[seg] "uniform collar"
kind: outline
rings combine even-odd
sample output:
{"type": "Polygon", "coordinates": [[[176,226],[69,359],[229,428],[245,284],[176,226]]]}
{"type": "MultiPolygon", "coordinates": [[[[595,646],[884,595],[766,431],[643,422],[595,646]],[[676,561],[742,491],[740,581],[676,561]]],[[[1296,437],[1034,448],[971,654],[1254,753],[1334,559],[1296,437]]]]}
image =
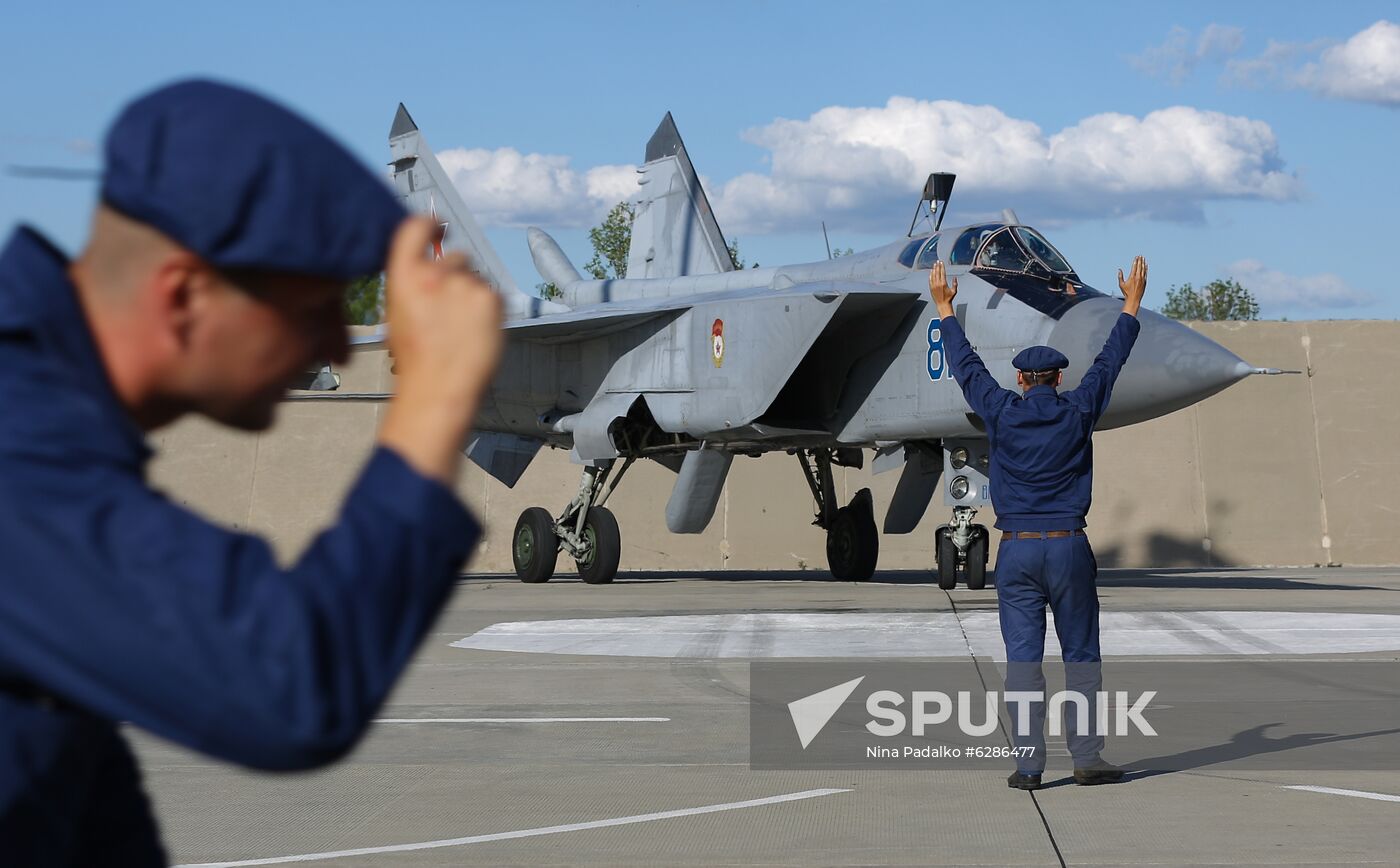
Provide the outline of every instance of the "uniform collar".
{"type": "Polygon", "coordinates": [[[1029,399],[1042,396],[1054,396],[1058,394],[1054,386],[1041,384],[1034,386],[1023,394],[1023,399],[1029,399]]]}
{"type": "Polygon", "coordinates": [[[66,255],[33,229],[21,225],[0,252],[0,332],[15,331],[28,332],[36,338],[42,353],[57,362],[74,380],[73,384],[98,402],[111,424],[111,432],[138,462],[144,463],[152,454],[144,435],[118,398],[112,385],[79,301],[76,288],[68,277],[69,260],[66,255]]]}

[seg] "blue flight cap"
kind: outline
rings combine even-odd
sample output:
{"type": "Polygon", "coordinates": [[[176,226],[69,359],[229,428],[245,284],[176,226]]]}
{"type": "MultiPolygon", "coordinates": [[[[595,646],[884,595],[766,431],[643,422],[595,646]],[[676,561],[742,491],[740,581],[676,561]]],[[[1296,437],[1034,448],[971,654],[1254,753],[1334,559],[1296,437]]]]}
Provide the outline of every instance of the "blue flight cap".
{"type": "Polygon", "coordinates": [[[1029,347],[1021,351],[1014,357],[1012,364],[1017,370],[1038,372],[1063,369],[1069,366],[1069,361],[1063,353],[1050,347],[1041,345],[1029,347]]]}
{"type": "Polygon", "coordinates": [[[207,80],[189,80],[163,87],[128,104],[111,127],[105,143],[106,163],[100,194],[104,203],[131,218],[154,227],[216,268],[277,272],[346,280],[382,270],[391,236],[407,214],[386,185],[330,137],[288,109],[247,90],[207,80]]]}

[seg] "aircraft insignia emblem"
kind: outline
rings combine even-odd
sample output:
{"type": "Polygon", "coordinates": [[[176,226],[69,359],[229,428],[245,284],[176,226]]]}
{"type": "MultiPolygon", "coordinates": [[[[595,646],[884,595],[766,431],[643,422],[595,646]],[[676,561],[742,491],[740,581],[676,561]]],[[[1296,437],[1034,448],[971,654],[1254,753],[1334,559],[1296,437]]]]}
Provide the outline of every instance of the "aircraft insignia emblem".
{"type": "Polygon", "coordinates": [[[712,357],[714,365],[717,369],[722,366],[725,350],[723,330],[724,330],[724,324],[722,319],[716,319],[713,324],[712,329],[712,357]]]}

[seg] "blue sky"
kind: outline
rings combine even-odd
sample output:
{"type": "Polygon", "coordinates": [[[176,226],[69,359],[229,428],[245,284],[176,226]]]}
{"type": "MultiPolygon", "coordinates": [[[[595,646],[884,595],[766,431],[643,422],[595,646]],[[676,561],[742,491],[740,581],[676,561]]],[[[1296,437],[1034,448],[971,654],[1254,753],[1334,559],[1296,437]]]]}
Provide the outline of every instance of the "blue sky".
{"type": "MultiPolygon", "coordinates": [[[[1169,285],[1233,275],[1257,292],[1266,318],[1400,318],[1400,294],[1388,254],[1400,181],[1400,16],[1393,3],[1081,4],[778,3],[465,3],[247,2],[215,4],[140,2],[69,5],[61,17],[33,3],[6,11],[7,48],[0,56],[0,165],[99,166],[102,132],[123,103],[146,88],[183,76],[209,75],[247,84],[288,102],[326,127],[369,163],[382,167],[395,106],[405,102],[522,286],[537,282],[525,245],[524,225],[547,228],[579,264],[589,257],[585,229],[629,189],[630,171],[663,113],[672,110],[724,228],[748,260],[771,265],[822,258],[821,220],[838,246],[869,247],[903,236],[924,175],[938,169],[960,173],[948,223],[964,222],[1009,206],[1047,233],[1089,282],[1107,289],[1117,268],[1140,251],[1152,262],[1148,304],[1160,304],[1169,285]]],[[[95,185],[0,177],[0,227],[33,223],[70,251],[82,244],[95,185]]]]}

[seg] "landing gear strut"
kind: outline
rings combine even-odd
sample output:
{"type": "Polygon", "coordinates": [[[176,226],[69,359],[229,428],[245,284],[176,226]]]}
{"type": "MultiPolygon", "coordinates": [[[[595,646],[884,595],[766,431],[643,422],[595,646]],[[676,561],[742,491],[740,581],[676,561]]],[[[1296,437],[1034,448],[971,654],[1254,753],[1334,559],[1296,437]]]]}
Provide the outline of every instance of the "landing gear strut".
{"type": "Polygon", "coordinates": [[[935,545],[938,585],[941,590],[952,590],[961,577],[970,590],[982,590],[986,583],[986,570],[989,554],[989,532],[985,526],[971,523],[977,512],[976,508],[965,506],[956,506],[951,524],[939,526],[935,533],[935,545]]]}
{"type": "Polygon", "coordinates": [[[874,518],[872,495],[869,489],[861,489],[845,507],[837,508],[832,469],[833,464],[858,467],[859,452],[854,458],[840,450],[820,449],[805,449],[795,451],[815,501],[817,513],[813,524],[827,531],[827,558],[833,578],[845,581],[868,581],[873,575],[878,559],[879,537],[874,518]]]}
{"type": "Polygon", "coordinates": [[[545,582],[552,578],[561,548],[574,559],[581,579],[588,584],[609,584],[617,574],[620,558],[620,532],[616,517],[603,505],[635,459],[629,457],[609,480],[615,461],[601,461],[584,469],[577,494],[557,520],[542,508],[532,507],[523,511],[516,525],[512,543],[513,563],[519,580],[529,583],[545,582]]]}

